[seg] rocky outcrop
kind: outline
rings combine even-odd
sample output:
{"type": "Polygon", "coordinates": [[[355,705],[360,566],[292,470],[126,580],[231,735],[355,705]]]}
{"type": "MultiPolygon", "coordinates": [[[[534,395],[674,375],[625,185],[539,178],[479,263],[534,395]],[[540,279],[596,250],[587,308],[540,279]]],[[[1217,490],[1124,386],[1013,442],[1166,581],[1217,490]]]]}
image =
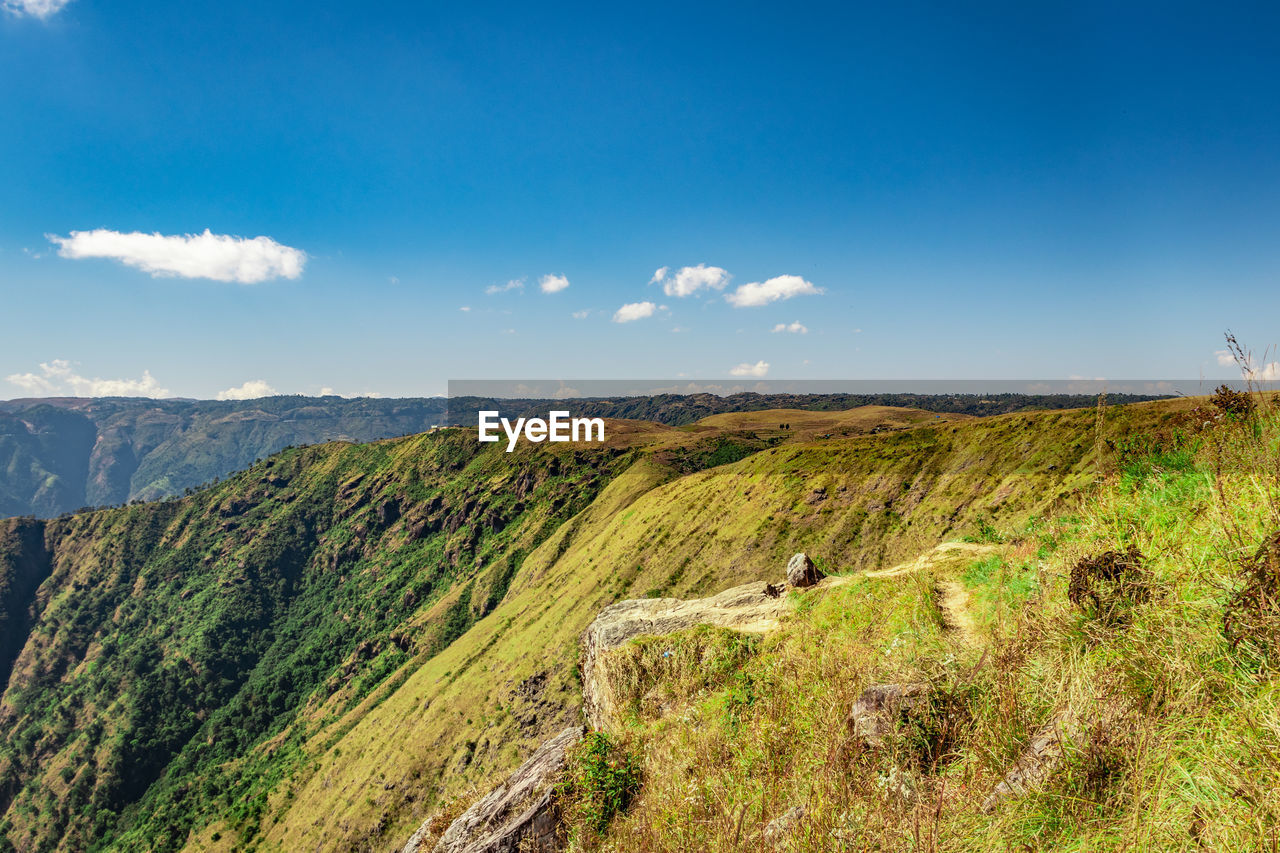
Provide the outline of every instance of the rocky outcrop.
{"type": "Polygon", "coordinates": [[[1007,798],[1021,796],[1040,788],[1061,763],[1069,745],[1085,743],[1094,737],[1106,735],[1124,725],[1128,710],[1119,702],[1103,699],[1086,712],[1072,707],[1058,711],[1038,730],[1014,764],[983,802],[982,810],[989,813],[1007,798]]]}
{"type": "MultiPolygon", "coordinates": [[[[559,833],[559,817],[554,800],[554,789],[565,763],[567,750],[582,737],[582,728],[572,726],[541,745],[533,755],[504,782],[454,820],[431,849],[431,853],[549,853],[562,849],[559,833]]],[[[423,844],[430,831],[430,820],[418,829],[403,848],[401,853],[424,853],[423,844]]]]}
{"type": "Polygon", "coordinates": [[[807,814],[806,806],[795,806],[768,824],[763,832],[762,839],[769,847],[776,848],[784,845],[788,838],[793,835],[807,814]]]}
{"type": "Polygon", "coordinates": [[[762,633],[777,628],[778,618],[790,608],[787,597],[769,595],[759,582],[732,588],[709,598],[688,600],[661,598],[620,601],[604,609],[586,630],[581,641],[584,713],[589,724],[596,729],[609,730],[616,719],[616,702],[608,679],[607,654],[637,636],[668,634],[701,625],[707,625],[747,632],[762,633]]]}
{"type": "Polygon", "coordinates": [[[891,735],[902,712],[912,710],[926,703],[931,687],[925,683],[874,685],[866,689],[854,703],[846,721],[854,739],[865,746],[874,748],[882,745],[885,738],[891,735]]]}
{"type": "Polygon", "coordinates": [[[985,800],[982,807],[983,812],[991,812],[1005,799],[1012,796],[1020,796],[1039,787],[1060,763],[1064,753],[1064,744],[1079,737],[1081,730],[1079,715],[1061,712],[1052,717],[1033,737],[1012,767],[985,800]]]}
{"type": "Polygon", "coordinates": [[[825,577],[824,573],[816,567],[812,560],[805,553],[801,552],[792,556],[787,565],[787,581],[792,587],[803,588],[815,585],[825,577]]]}

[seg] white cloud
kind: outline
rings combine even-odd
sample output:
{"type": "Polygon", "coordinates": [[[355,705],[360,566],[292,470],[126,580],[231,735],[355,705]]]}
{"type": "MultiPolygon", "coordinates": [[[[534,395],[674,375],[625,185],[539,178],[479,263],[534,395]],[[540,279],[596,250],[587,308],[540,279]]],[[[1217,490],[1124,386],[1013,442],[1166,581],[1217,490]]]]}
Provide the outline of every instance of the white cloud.
{"type": "Polygon", "coordinates": [[[726,300],[736,307],[756,307],[802,295],[814,295],[824,293],[821,289],[799,276],[793,275],[783,275],[769,279],[762,283],[754,282],[739,286],[734,292],[726,295],[726,300]]]}
{"type": "Polygon", "coordinates": [[[484,290],[487,295],[493,295],[516,290],[522,290],[526,281],[522,278],[510,280],[504,285],[491,285],[484,290]]]}
{"type": "Polygon", "coordinates": [[[672,276],[668,277],[669,268],[663,267],[656,271],[651,283],[662,282],[664,294],[669,296],[684,297],[690,296],[702,289],[722,290],[728,283],[731,277],[727,271],[722,268],[699,263],[696,267],[687,266],[680,269],[672,276]]]}
{"type": "Polygon", "coordinates": [[[149,371],[144,370],[141,379],[117,379],[87,378],[75,372],[70,361],[62,359],[55,359],[50,362],[39,364],[40,373],[12,374],[6,377],[7,381],[32,395],[47,396],[101,397],[106,396],[126,396],[159,398],[171,396],[169,390],[161,387],[149,371]]]}
{"type": "Polygon", "coordinates": [[[666,277],[669,271],[669,266],[662,266],[655,271],[649,282],[650,285],[660,282],[666,277]]]}
{"type": "Polygon", "coordinates": [[[614,314],[612,320],[616,323],[625,323],[647,318],[653,315],[657,307],[652,301],[623,304],[614,314]]]}
{"type": "Polygon", "coordinates": [[[809,330],[802,324],[798,320],[790,324],[780,323],[774,326],[772,330],[773,333],[781,333],[783,332],[797,334],[807,334],[809,330]]]}
{"type": "Polygon", "coordinates": [[[462,312],[467,313],[471,311],[472,310],[470,306],[462,306],[458,309],[462,312]]]}
{"type": "Polygon", "coordinates": [[[590,315],[590,311],[585,309],[578,311],[572,312],[571,316],[575,319],[585,319],[590,315]]]}
{"type": "Polygon", "coordinates": [[[367,391],[353,394],[343,394],[328,386],[322,386],[319,392],[319,396],[338,396],[345,399],[362,398],[378,398],[382,395],[378,392],[367,391]]]}
{"type": "Polygon", "coordinates": [[[278,392],[264,380],[258,379],[247,381],[240,386],[227,389],[216,394],[216,400],[248,400],[277,395],[278,392]]]}
{"type": "Polygon", "coordinates": [[[28,15],[43,19],[47,18],[59,11],[68,4],[71,0],[3,0],[3,8],[10,13],[17,15],[28,15]]]}
{"type": "Polygon", "coordinates": [[[540,288],[543,293],[556,293],[564,290],[570,286],[569,281],[565,275],[548,274],[542,276],[539,280],[539,284],[540,288]]]}
{"type": "Polygon", "coordinates": [[[744,362],[734,367],[730,368],[729,373],[733,376],[740,376],[763,377],[767,375],[770,365],[766,362],[761,360],[754,364],[744,362]]]}
{"type": "MultiPolygon", "coordinates": [[[[1280,380],[1280,362],[1270,362],[1258,367],[1253,367],[1248,364],[1240,365],[1241,375],[1245,380],[1264,381],[1280,380]]],[[[1238,362],[1234,354],[1229,350],[1219,350],[1214,353],[1218,365],[1228,367],[1236,366],[1238,362]]]]}
{"type": "Polygon", "coordinates": [[[202,234],[170,236],[137,232],[125,233],[103,229],[90,231],[72,231],[69,237],[46,235],[57,246],[59,255],[69,259],[103,258],[113,259],[158,277],[204,278],[250,284],[281,277],[295,279],[301,275],[307,259],[306,252],[280,244],[264,235],[250,239],[211,233],[207,228],[202,234]]]}

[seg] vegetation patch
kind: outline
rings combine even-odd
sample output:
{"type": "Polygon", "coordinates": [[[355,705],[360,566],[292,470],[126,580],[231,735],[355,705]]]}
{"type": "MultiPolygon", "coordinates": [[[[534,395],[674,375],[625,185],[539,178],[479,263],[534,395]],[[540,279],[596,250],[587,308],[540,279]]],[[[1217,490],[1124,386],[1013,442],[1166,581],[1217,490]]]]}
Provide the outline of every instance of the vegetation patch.
{"type": "Polygon", "coordinates": [[[615,816],[626,810],[639,790],[641,783],[640,758],[626,742],[604,732],[591,732],[569,750],[564,778],[557,787],[556,798],[571,843],[588,846],[604,833],[615,816]]]}
{"type": "Polygon", "coordinates": [[[1111,551],[1078,560],[1071,569],[1068,600],[1091,618],[1108,625],[1119,625],[1128,621],[1135,606],[1149,601],[1152,595],[1153,574],[1144,566],[1144,556],[1136,546],[1131,545],[1124,551],[1111,551]]]}
{"type": "Polygon", "coordinates": [[[607,672],[619,709],[639,719],[652,720],[708,691],[719,687],[738,674],[759,646],[759,636],[703,625],[689,630],[667,635],[639,637],[611,652],[607,672]]]}
{"type": "Polygon", "coordinates": [[[1226,605],[1224,617],[1224,632],[1232,647],[1238,650],[1246,649],[1274,666],[1280,662],[1280,530],[1265,541],[1252,558],[1244,561],[1242,568],[1243,586],[1234,594],[1226,605]]]}

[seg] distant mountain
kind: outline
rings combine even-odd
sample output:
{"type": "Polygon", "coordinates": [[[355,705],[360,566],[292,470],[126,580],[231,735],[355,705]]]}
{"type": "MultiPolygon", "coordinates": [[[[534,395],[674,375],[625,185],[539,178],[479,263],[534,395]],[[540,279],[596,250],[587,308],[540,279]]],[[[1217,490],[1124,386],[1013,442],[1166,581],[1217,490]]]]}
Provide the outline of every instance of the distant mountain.
{"type": "MultiPolygon", "coordinates": [[[[363,442],[423,432],[438,424],[474,425],[479,409],[498,409],[508,417],[541,414],[568,402],[542,399],[494,400],[473,397],[393,399],[281,396],[245,401],[158,400],[133,398],[55,398],[0,401],[0,518],[27,515],[48,518],[84,507],[114,505],[137,499],[150,500],[174,495],[248,467],[256,460],[288,447],[340,440],[363,442]]],[[[576,415],[637,419],[681,426],[714,414],[781,409],[840,411],[868,405],[912,407],[938,413],[957,413],[984,416],[1024,411],[1090,407],[1096,398],[1088,395],[854,394],[809,395],[744,393],[727,396],[697,394],[574,400],[571,407],[576,415]]],[[[1108,404],[1160,399],[1133,395],[1109,395],[1108,404]]]]}
{"type": "MultiPolygon", "coordinates": [[[[1091,407],[1096,403],[1097,396],[1085,394],[920,394],[916,393],[832,394],[764,394],[747,392],[723,396],[708,393],[558,400],[459,396],[449,399],[449,423],[456,425],[475,425],[478,410],[497,409],[506,417],[545,415],[550,407],[565,408],[571,401],[574,415],[648,420],[674,426],[682,426],[715,414],[783,409],[798,409],[816,411],[843,411],[865,406],[882,406],[914,408],[937,413],[955,413],[982,417],[1023,412],[1091,407]]],[[[1167,399],[1170,395],[1107,394],[1107,405],[1125,404],[1167,399]]]]}
{"type": "Polygon", "coordinates": [[[421,432],[441,422],[445,407],[444,398],[388,399],[282,396],[245,401],[201,401],[180,399],[96,398],[59,398],[0,401],[0,517],[27,515],[51,517],[86,506],[113,505],[136,499],[153,499],[175,494],[245,468],[257,460],[289,446],[340,440],[363,442],[421,432]]]}

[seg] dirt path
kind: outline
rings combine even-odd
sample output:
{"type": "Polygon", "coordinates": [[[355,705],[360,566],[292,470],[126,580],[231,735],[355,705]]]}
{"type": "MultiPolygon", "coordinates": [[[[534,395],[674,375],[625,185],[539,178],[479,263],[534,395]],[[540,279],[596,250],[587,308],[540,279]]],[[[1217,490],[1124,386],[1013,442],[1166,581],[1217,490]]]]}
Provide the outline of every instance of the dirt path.
{"type": "Polygon", "coordinates": [[[955,634],[960,643],[969,646],[977,646],[981,641],[969,605],[969,593],[960,581],[951,581],[940,581],[935,584],[935,593],[942,616],[944,627],[955,634]]]}
{"type": "MultiPolygon", "coordinates": [[[[997,550],[996,546],[976,543],[951,542],[942,544],[911,561],[886,569],[868,572],[865,577],[878,578],[890,578],[908,575],[927,569],[933,569],[940,575],[957,575],[974,559],[997,550]]],[[[969,592],[959,580],[939,580],[935,582],[933,590],[941,613],[944,626],[962,645],[973,646],[980,644],[980,636],[970,609],[969,592]]]]}

